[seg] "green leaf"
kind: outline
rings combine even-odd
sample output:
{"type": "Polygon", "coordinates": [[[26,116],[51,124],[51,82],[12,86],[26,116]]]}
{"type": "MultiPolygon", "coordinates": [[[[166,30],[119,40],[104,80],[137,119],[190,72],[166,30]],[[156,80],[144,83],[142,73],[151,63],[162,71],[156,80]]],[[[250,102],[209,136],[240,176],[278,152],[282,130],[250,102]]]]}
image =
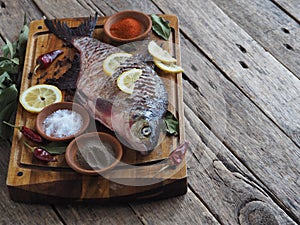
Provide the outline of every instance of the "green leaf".
{"type": "Polygon", "coordinates": [[[5,58],[9,59],[10,57],[10,50],[8,46],[9,45],[4,44],[6,45],[1,46],[1,47],[3,54],[3,58],[5,58]]]}
{"type": "Polygon", "coordinates": [[[2,91],[0,95],[0,105],[3,106],[4,106],[10,103],[15,101],[17,99],[18,93],[17,89],[16,88],[15,84],[14,84],[9,87],[4,89],[2,89],[2,91]]]}
{"type": "MultiPolygon", "coordinates": [[[[12,118],[17,107],[17,105],[15,101],[13,102],[12,102],[3,107],[0,112],[0,122],[2,125],[3,121],[7,121],[11,123],[12,123],[12,118]]],[[[13,128],[8,126],[5,126],[1,125],[0,128],[0,137],[4,138],[6,139],[11,137],[13,132],[13,128]]]]}
{"type": "MultiPolygon", "coordinates": [[[[0,47],[4,55],[0,57],[0,119],[0,124],[4,121],[11,121],[14,115],[17,105],[17,101],[18,93],[16,86],[10,76],[16,75],[18,73],[20,61],[22,62],[24,60],[24,56],[28,34],[29,29],[26,23],[26,14],[24,20],[24,25],[19,35],[18,41],[13,42],[13,43],[6,39],[6,44],[0,47]]],[[[10,127],[1,125],[0,128],[0,137],[7,138],[11,136],[13,131],[10,127]]]]}
{"type": "Polygon", "coordinates": [[[4,89],[10,86],[11,86],[12,82],[12,81],[8,73],[6,72],[5,72],[1,75],[0,76],[0,97],[1,99],[1,95],[3,91],[3,89],[4,89]]]}
{"type": "Polygon", "coordinates": [[[166,125],[166,129],[167,133],[177,136],[179,133],[179,122],[171,112],[167,111],[166,115],[164,120],[166,125]]]}
{"type": "Polygon", "coordinates": [[[68,142],[50,142],[50,143],[44,146],[40,146],[42,147],[46,150],[51,154],[57,155],[65,153],[66,149],[68,145],[68,142]]]}
{"type": "Polygon", "coordinates": [[[10,74],[14,74],[18,72],[18,65],[14,63],[14,62],[10,60],[12,59],[8,59],[1,57],[0,58],[0,74],[4,74],[2,73],[7,72],[10,74]],[[1,58],[3,59],[1,62],[1,58]]]}
{"type": "Polygon", "coordinates": [[[169,25],[169,21],[165,20],[165,19],[154,14],[151,15],[152,23],[152,29],[155,33],[161,37],[166,40],[168,40],[171,32],[171,29],[169,25]]]}
{"type": "MultiPolygon", "coordinates": [[[[17,106],[17,100],[18,92],[15,85],[14,84],[9,87],[4,89],[0,89],[0,105],[2,106],[0,110],[0,124],[2,124],[4,120],[5,121],[11,121],[12,116],[13,116],[17,106]]],[[[1,125],[0,128],[0,136],[4,138],[9,138],[12,134],[12,130],[10,127],[1,125]]],[[[8,79],[9,76],[6,74],[0,76],[2,82],[1,84],[1,88],[5,79],[8,79]]]]}
{"type": "Polygon", "coordinates": [[[11,60],[14,64],[19,65],[19,58],[12,58],[11,60]]]}
{"type": "Polygon", "coordinates": [[[0,56],[0,62],[6,61],[10,61],[10,58],[5,56],[0,56]]]}
{"type": "Polygon", "coordinates": [[[17,49],[19,52],[23,52],[23,48],[27,47],[26,46],[27,38],[28,40],[29,27],[25,24],[22,28],[20,33],[19,36],[17,44],[17,49]]]}
{"type": "Polygon", "coordinates": [[[10,58],[14,58],[13,57],[15,53],[13,45],[6,37],[6,44],[9,49],[10,54],[10,58]]]}

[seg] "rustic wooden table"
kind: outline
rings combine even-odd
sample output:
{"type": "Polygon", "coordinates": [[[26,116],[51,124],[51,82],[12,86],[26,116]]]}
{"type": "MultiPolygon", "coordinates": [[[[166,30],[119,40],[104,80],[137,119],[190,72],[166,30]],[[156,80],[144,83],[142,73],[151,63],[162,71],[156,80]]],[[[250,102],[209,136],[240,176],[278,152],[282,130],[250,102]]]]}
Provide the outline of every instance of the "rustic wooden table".
{"type": "Polygon", "coordinates": [[[10,200],[6,185],[7,170],[10,153],[10,145],[8,141],[1,141],[0,158],[0,224],[231,224],[270,224],[300,224],[300,80],[300,25],[300,0],[192,0],[188,1],[172,0],[123,0],[119,1],[83,0],[52,1],[47,0],[0,0],[0,45],[4,43],[5,38],[15,40],[22,26],[24,13],[32,20],[46,18],[83,17],[91,15],[96,11],[101,15],[110,15],[118,11],[129,9],[139,10],[149,14],[153,13],[176,14],[180,22],[180,29],[182,64],[185,70],[183,77],[186,139],[191,143],[188,158],[188,191],[185,195],[158,201],[102,205],[78,204],[53,205],[47,204],[31,204],[17,203],[10,200]]]}

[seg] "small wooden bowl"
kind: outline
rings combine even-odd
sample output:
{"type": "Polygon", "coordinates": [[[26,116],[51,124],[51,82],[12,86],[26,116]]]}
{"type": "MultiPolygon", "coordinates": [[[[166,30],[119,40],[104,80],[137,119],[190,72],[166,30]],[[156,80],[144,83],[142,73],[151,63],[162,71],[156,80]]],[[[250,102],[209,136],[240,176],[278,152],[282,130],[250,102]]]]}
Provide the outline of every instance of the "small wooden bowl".
{"type": "Polygon", "coordinates": [[[86,130],[89,125],[90,119],[89,114],[85,108],[78,104],[70,102],[58,102],[60,103],[55,103],[50,105],[46,107],[37,115],[36,122],[36,127],[37,131],[42,137],[46,139],[46,140],[59,142],[60,141],[69,141],[81,134],[86,130]],[[74,134],[69,136],[62,137],[58,137],[52,136],[47,135],[43,127],[43,123],[48,116],[53,113],[60,109],[66,109],[74,111],[78,113],[82,116],[82,125],[80,129],[74,134]]]}
{"type": "Polygon", "coordinates": [[[74,170],[79,173],[87,175],[99,175],[104,172],[113,168],[119,163],[123,154],[122,146],[118,140],[113,136],[109,134],[102,132],[90,132],[77,137],[71,141],[66,150],[65,156],[67,164],[74,170]],[[93,154],[93,158],[91,159],[88,154],[93,154]],[[106,146],[102,146],[103,143],[106,146]]]}
{"type": "Polygon", "coordinates": [[[125,43],[144,39],[146,37],[150,31],[152,27],[152,23],[151,19],[148,15],[138,11],[121,11],[109,17],[106,21],[104,25],[104,32],[106,36],[110,39],[115,42],[121,43],[125,43]],[[113,36],[110,29],[112,25],[118,22],[123,19],[127,19],[125,18],[132,18],[138,21],[139,21],[142,26],[142,32],[138,35],[132,38],[121,38],[119,37],[113,36]]]}

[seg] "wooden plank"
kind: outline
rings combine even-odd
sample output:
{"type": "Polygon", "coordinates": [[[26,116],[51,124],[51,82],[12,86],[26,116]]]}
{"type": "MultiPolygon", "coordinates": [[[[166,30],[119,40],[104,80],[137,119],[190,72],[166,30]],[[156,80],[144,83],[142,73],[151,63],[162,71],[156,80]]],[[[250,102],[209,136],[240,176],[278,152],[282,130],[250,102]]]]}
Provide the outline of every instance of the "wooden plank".
{"type": "Polygon", "coordinates": [[[36,7],[32,2],[32,1],[23,0],[19,0],[17,1],[1,1],[0,14],[0,33],[2,37],[7,38],[11,41],[12,41],[16,40],[23,25],[23,18],[26,11],[27,20],[30,21],[34,19],[41,19],[42,15],[36,7]]]}
{"type": "Polygon", "coordinates": [[[273,2],[277,3],[279,5],[289,14],[299,21],[300,21],[300,2],[297,0],[273,0],[273,2]]]}
{"type": "MultiPolygon", "coordinates": [[[[272,199],[276,199],[276,203],[282,208],[294,219],[299,222],[299,214],[300,210],[299,199],[300,193],[299,184],[297,178],[300,172],[299,159],[299,148],[275,125],[241,92],[217,70],[211,65],[207,61],[193,46],[183,39],[181,41],[182,49],[189,49],[189,51],[182,51],[182,57],[188,77],[184,85],[184,101],[186,104],[186,112],[190,108],[209,128],[218,138],[249,171],[257,180],[265,186],[264,188],[272,199]]],[[[213,144],[217,140],[210,136],[205,136],[198,125],[198,122],[189,119],[191,125],[206,145],[213,144]]],[[[228,157],[222,155],[221,146],[216,146],[213,154],[223,156],[226,160],[228,157]]],[[[195,145],[194,134],[191,143],[195,145]]],[[[191,135],[191,132],[187,130],[187,136],[191,135]]],[[[206,163],[206,160],[201,160],[200,163],[206,163]]],[[[204,197],[205,202],[211,202],[204,197]]],[[[195,154],[205,154],[200,152],[195,154]]],[[[201,147],[196,148],[201,150],[201,147]]]]}
{"type": "Polygon", "coordinates": [[[300,147],[300,141],[299,135],[300,127],[300,115],[299,110],[300,100],[299,96],[300,80],[275,59],[251,37],[218,8],[215,4],[210,1],[199,2],[194,0],[186,4],[178,1],[155,1],[167,13],[179,15],[182,30],[192,39],[197,40],[196,43],[219,69],[223,71],[229,79],[233,81],[239,88],[244,93],[300,147]],[[191,11],[197,12],[197,13],[189,15],[191,11]],[[182,11],[181,8],[186,8],[186,11],[182,11]],[[177,5],[179,7],[169,7],[177,5]],[[192,20],[187,18],[193,18],[192,20]]]}
{"type": "Polygon", "coordinates": [[[181,28],[195,43],[220,70],[225,73],[228,78],[234,82],[245,95],[252,101],[273,121],[300,147],[300,140],[299,135],[300,127],[300,115],[299,111],[300,101],[300,83],[299,79],[283,66],[267,52],[243,30],[238,26],[213,3],[210,1],[191,1],[186,4],[179,1],[162,1],[156,0],[155,2],[167,13],[178,15],[181,22],[181,28]],[[193,14],[190,12],[198,12],[193,14]]]}
{"type": "Polygon", "coordinates": [[[89,15],[93,15],[96,11],[100,13],[100,15],[110,15],[118,11],[127,10],[137,10],[142,11],[149,14],[152,13],[160,13],[160,12],[151,1],[147,1],[143,0],[144,1],[135,0],[131,1],[127,0],[118,1],[120,0],[106,1],[94,1],[90,0],[86,1],[82,0],[76,0],[68,1],[68,4],[62,4],[58,1],[59,2],[37,0],[33,0],[42,12],[43,11],[46,17],[51,18],[68,18],[85,17],[89,15]]]}
{"type": "MultiPolygon", "coordinates": [[[[269,52],[299,78],[300,78],[300,61],[299,57],[300,49],[300,44],[299,40],[300,32],[300,28],[299,24],[283,11],[270,1],[258,0],[254,1],[248,0],[243,1],[233,0],[229,1],[213,0],[230,18],[242,28],[254,39],[263,46],[265,50],[269,52]]],[[[298,11],[300,11],[300,3],[299,3],[298,11]]]]}
{"type": "Polygon", "coordinates": [[[103,1],[108,5],[104,8],[104,4],[99,1],[94,1],[94,4],[96,4],[98,8],[101,8],[101,11],[106,15],[110,15],[119,11],[130,10],[134,10],[141,11],[147,14],[155,13],[158,14],[162,12],[155,6],[152,1],[144,0],[110,0],[108,1],[103,1]]]}
{"type": "Polygon", "coordinates": [[[0,140],[0,172],[1,170],[0,177],[0,209],[1,213],[0,224],[39,224],[41,220],[45,224],[64,224],[60,220],[60,218],[56,215],[51,206],[43,205],[32,205],[30,206],[23,204],[16,203],[11,201],[8,194],[7,188],[5,184],[6,177],[6,173],[8,165],[10,151],[9,149],[10,147],[8,141],[0,140]],[[48,220],[44,220],[45,217],[48,220]]]}
{"type": "MultiPolygon", "coordinates": [[[[188,157],[189,173],[190,178],[189,181],[190,188],[203,200],[210,211],[218,220],[222,224],[240,225],[241,224],[296,224],[288,216],[266,193],[264,185],[254,177],[248,169],[239,162],[202,122],[195,114],[192,110],[186,107],[186,129],[191,145],[191,156],[188,157]]],[[[187,81],[185,87],[194,89],[187,81]]]]}
{"type": "Polygon", "coordinates": [[[34,2],[43,13],[48,19],[59,18],[70,18],[87,17],[90,15],[94,15],[96,10],[97,11],[102,15],[102,13],[96,8],[92,2],[93,1],[76,0],[68,1],[63,4],[59,1],[51,1],[33,0],[34,2]]]}
{"type": "Polygon", "coordinates": [[[183,196],[166,200],[162,200],[151,202],[138,202],[130,204],[131,209],[126,206],[128,205],[109,205],[103,206],[87,204],[73,205],[62,206],[58,204],[56,207],[66,224],[71,224],[75,217],[78,224],[85,224],[88,222],[92,224],[96,223],[103,224],[167,224],[173,224],[180,221],[188,221],[188,224],[220,224],[211,215],[195,195],[190,191],[184,196],[183,196]]]}
{"type": "Polygon", "coordinates": [[[202,202],[198,199],[196,195],[189,190],[186,195],[171,199],[167,200],[161,200],[149,203],[144,202],[142,203],[134,203],[130,204],[136,214],[143,222],[143,224],[169,225],[178,224],[210,224],[208,225],[220,224],[211,214],[205,207],[202,202]]]}
{"type": "Polygon", "coordinates": [[[108,204],[104,206],[93,204],[86,204],[82,203],[82,204],[57,205],[55,206],[57,210],[63,219],[65,225],[66,224],[122,224],[143,224],[138,217],[127,204],[108,204]]]}

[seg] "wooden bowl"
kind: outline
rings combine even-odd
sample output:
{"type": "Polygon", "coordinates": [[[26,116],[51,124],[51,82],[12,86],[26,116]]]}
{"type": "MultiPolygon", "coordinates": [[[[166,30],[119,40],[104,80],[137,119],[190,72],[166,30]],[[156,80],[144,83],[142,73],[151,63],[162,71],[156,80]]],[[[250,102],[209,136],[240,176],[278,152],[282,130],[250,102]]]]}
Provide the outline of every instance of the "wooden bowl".
{"type": "Polygon", "coordinates": [[[141,40],[145,38],[148,34],[150,31],[152,27],[152,23],[151,18],[147,15],[141,12],[137,11],[121,11],[109,17],[106,21],[104,25],[104,32],[106,36],[110,39],[115,42],[124,43],[141,40]],[[112,25],[117,23],[124,19],[128,19],[126,18],[130,18],[135,20],[139,22],[141,26],[141,32],[137,35],[133,37],[127,38],[118,37],[113,35],[111,31],[111,29],[112,25]]]}
{"type": "Polygon", "coordinates": [[[81,134],[86,130],[89,125],[90,119],[89,114],[85,108],[78,104],[70,102],[58,102],[60,103],[55,103],[50,105],[46,107],[37,115],[36,122],[36,127],[37,131],[42,137],[46,139],[46,140],[59,142],[60,141],[69,141],[77,136],[81,134]],[[65,109],[74,112],[78,113],[81,117],[82,121],[81,126],[76,129],[74,129],[71,133],[70,131],[72,127],[67,127],[71,125],[71,121],[68,122],[67,119],[64,119],[63,122],[57,124],[61,124],[58,129],[61,129],[55,134],[57,135],[51,135],[46,132],[44,127],[46,118],[50,118],[48,117],[55,112],[58,112],[58,110],[63,110],[65,109]],[[62,135],[58,135],[58,133],[63,133],[59,131],[64,131],[63,127],[64,128],[68,128],[68,132],[70,132],[70,134],[71,135],[67,134],[66,136],[62,135]]]}
{"type": "Polygon", "coordinates": [[[79,173],[87,175],[99,175],[104,172],[113,168],[119,163],[123,154],[123,150],[121,145],[119,141],[113,136],[109,134],[102,132],[90,132],[77,137],[71,141],[66,150],[65,156],[67,164],[74,170],[79,173]]]}

